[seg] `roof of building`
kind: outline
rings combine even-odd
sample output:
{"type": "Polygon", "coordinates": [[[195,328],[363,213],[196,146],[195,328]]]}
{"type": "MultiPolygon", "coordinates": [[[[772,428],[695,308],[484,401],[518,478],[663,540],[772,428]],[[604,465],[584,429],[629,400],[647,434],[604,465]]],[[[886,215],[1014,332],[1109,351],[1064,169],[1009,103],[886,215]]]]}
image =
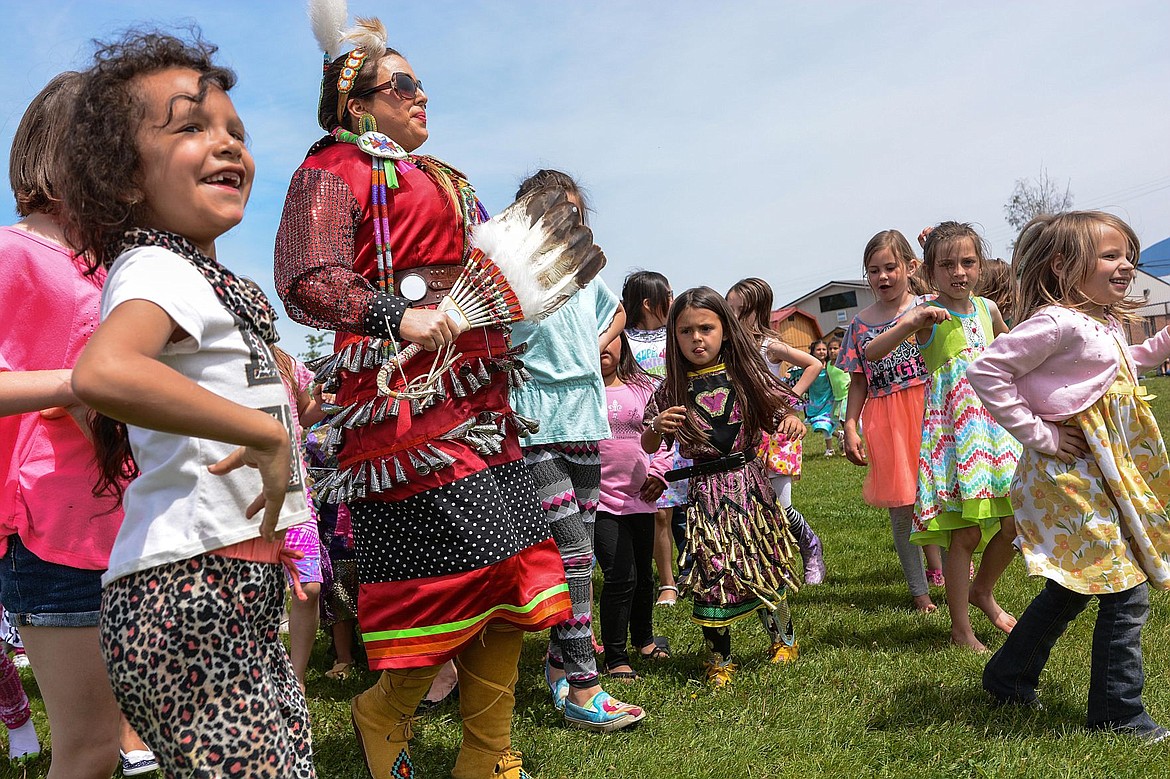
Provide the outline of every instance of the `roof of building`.
{"type": "Polygon", "coordinates": [[[844,280],[832,280],[788,303],[785,307],[794,307],[797,302],[806,300],[817,295],[826,289],[835,285],[858,289],[869,289],[869,284],[863,279],[848,279],[844,280]]]}

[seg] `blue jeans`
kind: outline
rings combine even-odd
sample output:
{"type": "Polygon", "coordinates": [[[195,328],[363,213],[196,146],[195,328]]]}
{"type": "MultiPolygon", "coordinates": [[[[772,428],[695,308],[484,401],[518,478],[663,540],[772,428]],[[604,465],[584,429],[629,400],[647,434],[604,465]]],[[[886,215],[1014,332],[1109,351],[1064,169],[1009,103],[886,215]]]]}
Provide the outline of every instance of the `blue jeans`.
{"type": "Polygon", "coordinates": [[[18,627],[97,627],[101,600],[101,584],[102,570],[80,569],[43,560],[25,546],[17,534],[8,536],[8,550],[0,560],[0,599],[12,623],[18,627]]]}
{"type": "Polygon", "coordinates": [[[1091,729],[1118,730],[1143,735],[1160,728],[1146,712],[1141,697],[1144,680],[1140,634],[1149,610],[1148,585],[1144,583],[1123,592],[1095,595],[1078,594],[1048,579],[1044,588],[1026,609],[1000,649],[986,665],[983,676],[983,686],[994,698],[1004,703],[1028,704],[1036,700],[1039,678],[1054,645],[1074,618],[1084,610],[1094,596],[1100,601],[1093,637],[1087,726],[1091,729]]]}

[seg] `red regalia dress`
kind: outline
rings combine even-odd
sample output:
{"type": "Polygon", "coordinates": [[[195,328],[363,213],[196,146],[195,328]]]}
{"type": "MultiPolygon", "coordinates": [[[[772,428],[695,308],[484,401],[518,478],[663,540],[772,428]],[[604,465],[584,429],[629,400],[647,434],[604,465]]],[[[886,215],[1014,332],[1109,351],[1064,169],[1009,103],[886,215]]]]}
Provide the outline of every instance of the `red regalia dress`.
{"type": "MultiPolygon", "coordinates": [[[[521,457],[516,430],[532,422],[516,417],[508,402],[509,386],[523,380],[524,369],[503,328],[472,329],[457,338],[455,363],[441,374],[439,394],[423,402],[378,395],[376,374],[392,348],[406,300],[378,287],[381,276],[372,206],[370,157],[352,144],[327,139],[315,145],[292,179],[276,244],[276,281],[291,317],[306,324],[336,330],[334,363],[339,411],[333,419],[340,469],[315,485],[329,502],[346,502],[352,515],[359,584],[358,617],[372,670],[438,665],[456,655],[491,619],[501,619],[529,632],[546,629],[570,616],[570,603],[559,553],[549,534],[535,490],[521,457]]],[[[412,155],[395,163],[399,187],[387,191],[393,273],[398,278],[413,270],[440,296],[469,251],[470,227],[487,217],[464,177],[433,158],[412,155]]],[[[435,353],[425,352],[403,365],[407,380],[429,371],[435,353]]],[[[403,389],[403,376],[395,371],[390,389],[403,389]]]]}

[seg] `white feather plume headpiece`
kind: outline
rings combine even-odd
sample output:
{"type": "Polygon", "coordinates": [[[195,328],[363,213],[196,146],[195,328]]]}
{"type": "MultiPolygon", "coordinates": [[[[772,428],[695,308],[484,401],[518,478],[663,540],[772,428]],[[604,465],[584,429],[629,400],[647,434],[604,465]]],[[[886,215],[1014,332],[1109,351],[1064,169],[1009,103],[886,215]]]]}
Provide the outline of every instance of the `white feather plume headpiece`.
{"type": "Polygon", "coordinates": [[[387,32],[385,26],[381,20],[375,17],[358,17],[353,27],[343,33],[342,40],[352,43],[354,47],[365,51],[369,60],[376,63],[386,54],[387,46],[387,32]]]}
{"type": "Polygon", "coordinates": [[[330,62],[340,56],[344,33],[343,29],[348,19],[348,11],[347,0],[309,0],[307,10],[313,32],[319,46],[330,62]]]}
{"type": "Polygon", "coordinates": [[[308,0],[308,12],[312,29],[319,46],[331,62],[341,55],[344,43],[350,43],[354,48],[362,50],[375,62],[385,55],[387,44],[387,31],[382,21],[373,17],[358,17],[353,27],[346,29],[348,14],[347,0],[308,0]]]}

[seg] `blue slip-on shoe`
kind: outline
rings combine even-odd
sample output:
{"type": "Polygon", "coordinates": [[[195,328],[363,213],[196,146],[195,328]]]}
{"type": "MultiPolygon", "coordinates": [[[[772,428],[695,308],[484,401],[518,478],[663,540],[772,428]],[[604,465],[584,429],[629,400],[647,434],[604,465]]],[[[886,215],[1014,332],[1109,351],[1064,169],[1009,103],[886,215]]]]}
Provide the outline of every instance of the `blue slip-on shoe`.
{"type": "Polygon", "coordinates": [[[595,694],[585,706],[578,706],[566,698],[564,712],[565,720],[573,726],[597,732],[607,733],[633,725],[645,717],[645,711],[640,707],[626,704],[613,698],[603,690],[595,694]]]}

